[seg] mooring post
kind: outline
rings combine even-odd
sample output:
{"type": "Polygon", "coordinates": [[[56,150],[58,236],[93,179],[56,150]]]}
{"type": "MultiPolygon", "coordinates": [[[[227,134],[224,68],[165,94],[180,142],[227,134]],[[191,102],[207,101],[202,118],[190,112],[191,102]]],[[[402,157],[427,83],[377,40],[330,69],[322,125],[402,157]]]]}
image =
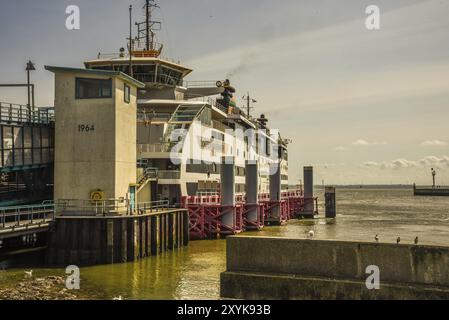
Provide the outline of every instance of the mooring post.
{"type": "Polygon", "coordinates": [[[313,216],[314,214],[314,199],[313,201],[314,193],[313,171],[313,166],[306,166],[308,167],[304,167],[304,198],[305,202],[304,215],[309,216],[313,216]]]}
{"type": "MultiPolygon", "coordinates": [[[[270,173],[269,171],[270,176],[269,180],[270,200],[272,202],[279,202],[281,199],[281,171],[280,162],[277,162],[270,165],[270,173]]],[[[280,203],[276,205],[273,205],[271,211],[270,215],[272,219],[281,221],[281,212],[280,203]]]]}
{"type": "Polygon", "coordinates": [[[334,187],[326,187],[325,190],[325,214],[326,218],[336,218],[336,188],[334,187]]]}
{"type": "Polygon", "coordinates": [[[186,246],[189,244],[190,238],[190,221],[189,214],[186,210],[183,214],[183,219],[182,217],[183,223],[182,221],[183,227],[182,231],[183,237],[183,245],[186,246]]]}
{"type": "Polygon", "coordinates": [[[247,220],[253,223],[258,223],[258,206],[257,208],[258,200],[259,182],[258,169],[258,165],[257,161],[246,161],[246,176],[245,180],[246,196],[246,205],[249,206],[248,211],[246,216],[247,220]]]}
{"type": "Polygon", "coordinates": [[[221,222],[233,230],[235,223],[235,209],[234,211],[235,203],[235,178],[234,157],[222,157],[221,174],[221,205],[227,207],[223,209],[223,214],[221,218],[221,222]]]}

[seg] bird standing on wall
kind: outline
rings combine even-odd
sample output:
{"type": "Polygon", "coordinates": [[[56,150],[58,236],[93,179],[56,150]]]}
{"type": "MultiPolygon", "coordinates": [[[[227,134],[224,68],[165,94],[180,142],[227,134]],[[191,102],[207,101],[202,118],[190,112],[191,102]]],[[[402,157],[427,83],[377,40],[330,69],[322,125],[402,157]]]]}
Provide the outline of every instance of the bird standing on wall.
{"type": "Polygon", "coordinates": [[[378,242],[379,242],[379,237],[377,234],[375,237],[375,241],[378,242]]]}
{"type": "Polygon", "coordinates": [[[400,244],[401,240],[401,239],[399,236],[397,239],[397,244],[400,244]]]}
{"type": "Polygon", "coordinates": [[[417,236],[414,241],[415,245],[418,245],[419,239],[417,236]]]}
{"type": "Polygon", "coordinates": [[[315,236],[315,232],[312,230],[310,230],[308,234],[309,238],[311,239],[315,236]]]}

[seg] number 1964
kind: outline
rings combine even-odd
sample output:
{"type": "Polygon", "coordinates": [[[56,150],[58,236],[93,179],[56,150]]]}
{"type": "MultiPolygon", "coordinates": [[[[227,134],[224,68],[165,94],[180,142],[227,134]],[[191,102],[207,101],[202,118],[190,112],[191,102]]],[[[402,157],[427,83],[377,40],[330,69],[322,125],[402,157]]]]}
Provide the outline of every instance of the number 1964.
{"type": "Polygon", "coordinates": [[[78,131],[81,132],[82,132],[86,133],[95,131],[95,126],[93,125],[79,125],[78,127],[78,131]]]}

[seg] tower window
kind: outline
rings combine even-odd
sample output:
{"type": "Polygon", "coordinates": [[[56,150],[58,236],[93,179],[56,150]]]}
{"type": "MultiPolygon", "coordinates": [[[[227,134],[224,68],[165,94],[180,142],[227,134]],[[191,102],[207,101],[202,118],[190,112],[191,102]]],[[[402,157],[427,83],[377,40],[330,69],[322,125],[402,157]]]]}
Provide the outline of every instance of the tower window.
{"type": "Polygon", "coordinates": [[[76,99],[87,99],[108,98],[112,98],[112,79],[96,79],[80,78],[76,78],[76,99]]]}
{"type": "Polygon", "coordinates": [[[124,86],[124,102],[129,104],[131,100],[131,90],[130,85],[129,87],[126,83],[124,86]]]}

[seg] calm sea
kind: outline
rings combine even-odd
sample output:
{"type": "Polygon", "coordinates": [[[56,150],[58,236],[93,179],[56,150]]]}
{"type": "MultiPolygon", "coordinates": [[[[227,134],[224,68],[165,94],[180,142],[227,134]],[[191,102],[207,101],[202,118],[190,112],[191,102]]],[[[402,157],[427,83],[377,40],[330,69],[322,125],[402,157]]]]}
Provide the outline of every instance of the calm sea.
{"type": "MultiPolygon", "coordinates": [[[[315,230],[315,238],[328,239],[373,241],[376,234],[380,237],[381,242],[395,243],[398,236],[402,238],[402,243],[412,243],[417,235],[421,244],[449,245],[449,198],[413,197],[411,189],[337,189],[338,218],[334,221],[319,218],[312,220],[291,221],[288,225],[280,227],[269,227],[259,233],[248,233],[252,235],[304,238],[310,230],[315,230]]],[[[120,295],[125,299],[215,299],[219,297],[219,276],[225,269],[225,253],[226,243],[223,239],[214,241],[194,241],[186,248],[180,251],[146,259],[135,263],[92,267],[81,269],[81,294],[92,299],[111,299],[120,295]]],[[[54,275],[64,275],[64,270],[38,268],[29,261],[39,261],[28,254],[9,256],[6,261],[10,268],[5,271],[0,271],[0,287],[14,286],[23,278],[24,270],[33,269],[35,277],[54,275]]],[[[323,194],[318,194],[320,201],[321,217],[323,214],[323,194]]]]}

